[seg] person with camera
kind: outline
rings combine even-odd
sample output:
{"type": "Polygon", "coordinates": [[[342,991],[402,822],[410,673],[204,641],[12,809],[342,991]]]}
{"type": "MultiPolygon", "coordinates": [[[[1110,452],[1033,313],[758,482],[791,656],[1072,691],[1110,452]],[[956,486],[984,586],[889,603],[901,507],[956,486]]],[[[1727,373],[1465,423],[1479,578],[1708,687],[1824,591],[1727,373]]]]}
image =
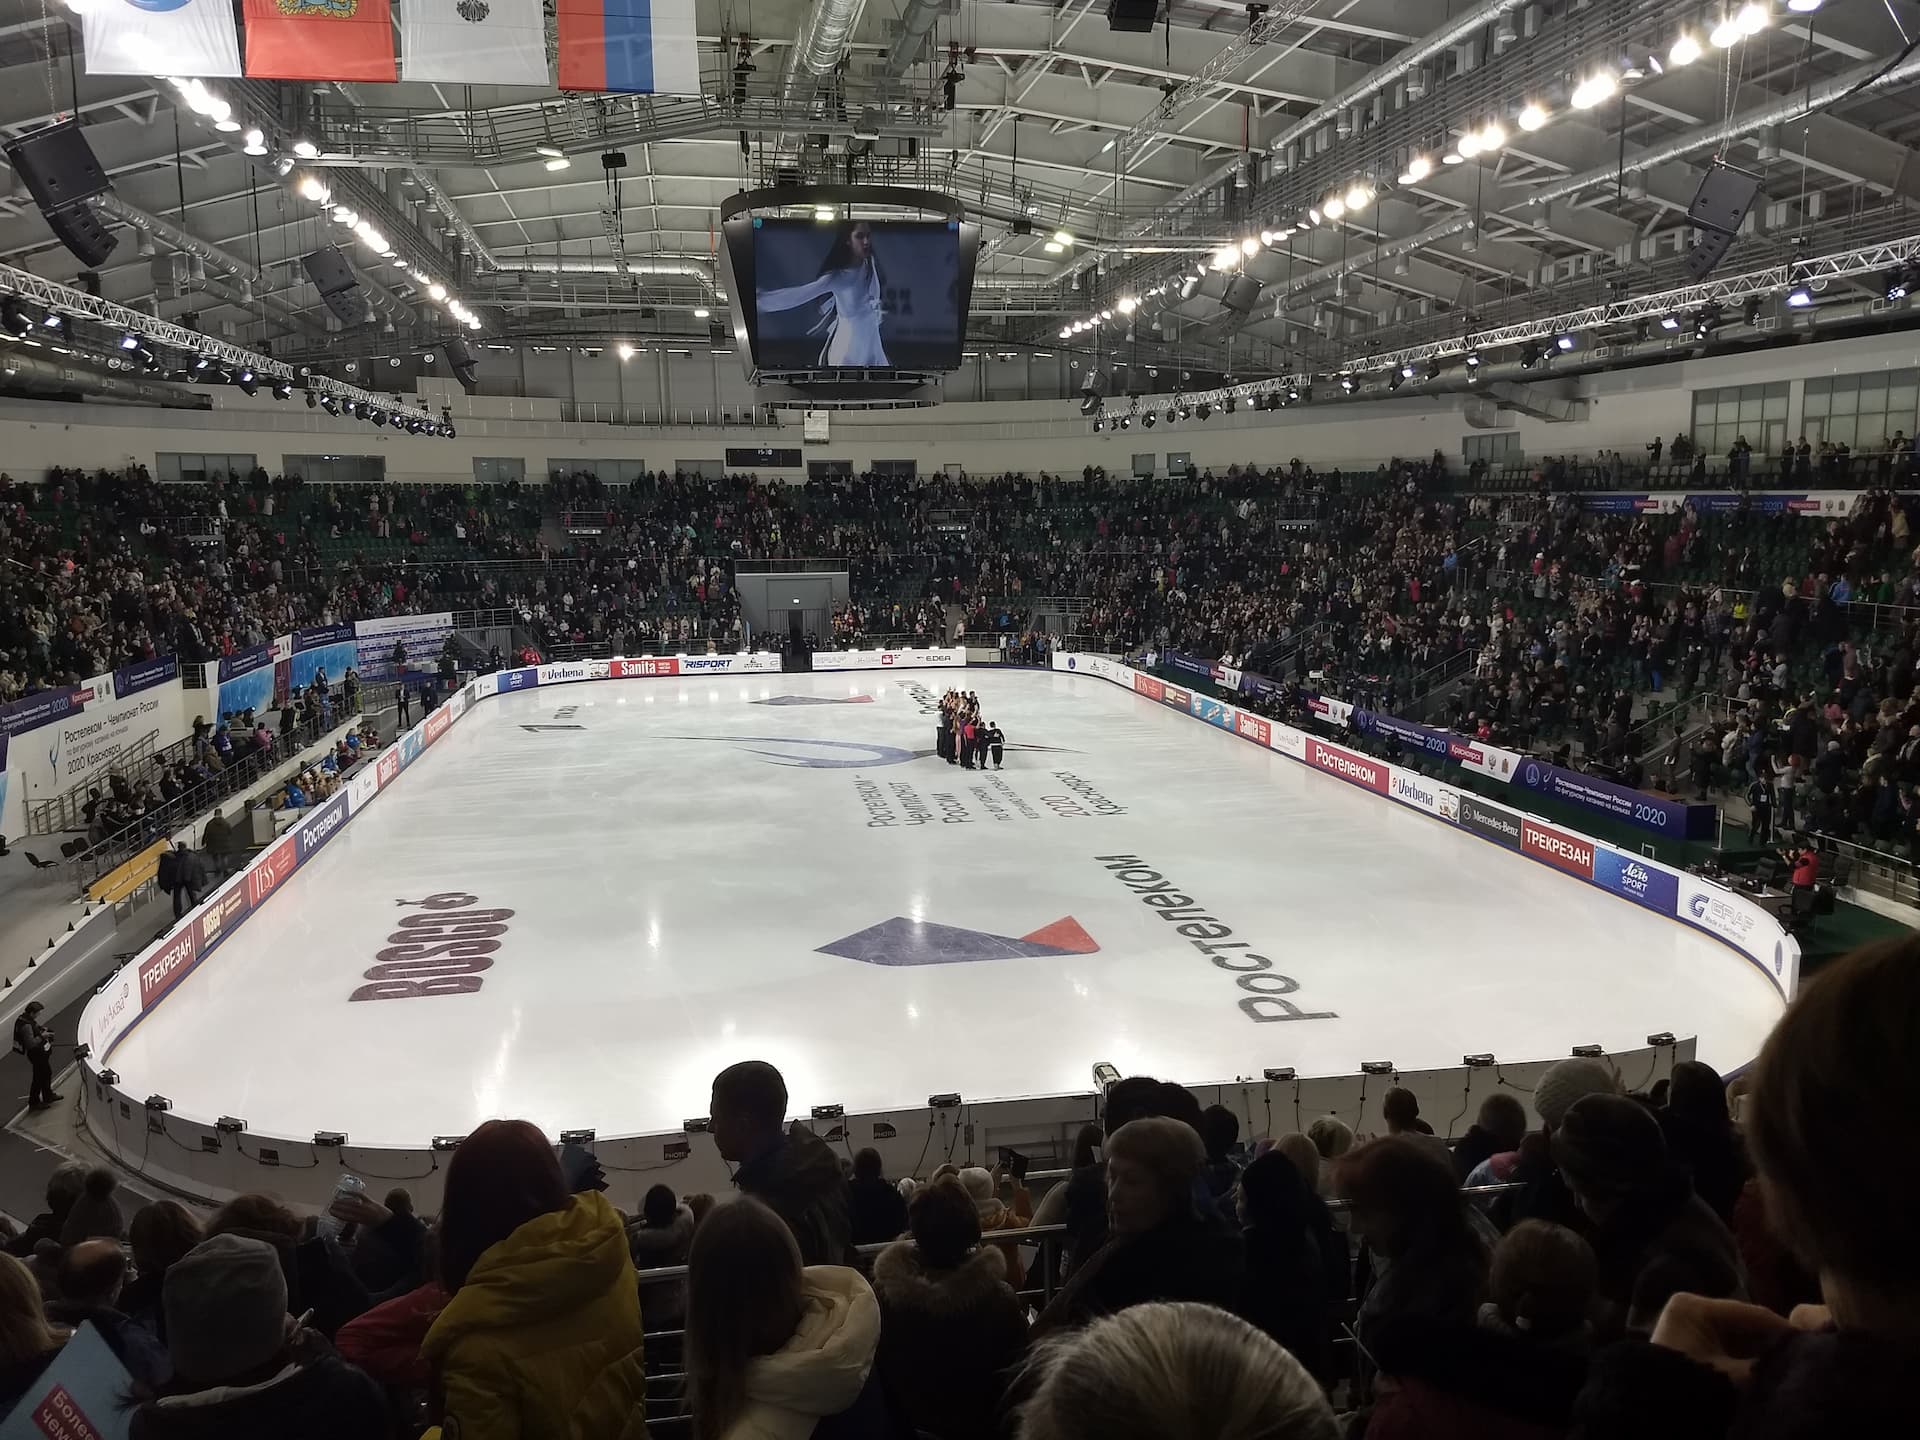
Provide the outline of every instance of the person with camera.
{"type": "Polygon", "coordinates": [[[51,1053],[53,1046],[52,1033],[39,1022],[45,1006],[36,1000],[28,1004],[15,1022],[13,1034],[13,1049],[28,1058],[30,1069],[29,1108],[36,1111],[47,1108],[62,1098],[52,1087],[51,1053]]]}

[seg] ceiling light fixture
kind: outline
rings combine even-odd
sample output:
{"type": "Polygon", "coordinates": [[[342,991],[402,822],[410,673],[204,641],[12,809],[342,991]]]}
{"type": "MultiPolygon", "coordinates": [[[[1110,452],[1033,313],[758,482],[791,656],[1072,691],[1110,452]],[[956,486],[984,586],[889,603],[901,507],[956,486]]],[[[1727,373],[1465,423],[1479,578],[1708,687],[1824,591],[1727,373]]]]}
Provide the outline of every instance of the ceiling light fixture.
{"type": "Polygon", "coordinates": [[[1456,166],[1463,163],[1463,157],[1457,149],[1451,148],[1442,155],[1442,164],[1449,166],[1456,166]]]}
{"type": "Polygon", "coordinates": [[[1415,155],[1410,160],[1406,168],[1398,178],[1398,183],[1405,185],[1415,184],[1424,179],[1432,172],[1433,163],[1426,155],[1415,155]]]}
{"type": "Polygon", "coordinates": [[[1734,24],[1742,37],[1749,37],[1757,34],[1768,26],[1770,19],[1767,6],[1756,0],[1747,0],[1734,15],[1734,24]]]}
{"type": "Polygon", "coordinates": [[[546,144],[535,146],[535,153],[540,156],[548,158],[563,158],[566,153],[559,147],[546,144]]]}
{"type": "Polygon", "coordinates": [[[1476,157],[1481,151],[1484,146],[1478,131],[1468,131],[1460,137],[1455,148],[1463,159],[1470,159],[1476,157]]]}
{"type": "Polygon", "coordinates": [[[1697,60],[1703,52],[1701,44],[1697,36],[1691,30],[1682,30],[1668,51],[1668,64],[1675,66],[1684,66],[1697,60]]]}
{"type": "Polygon", "coordinates": [[[1548,122],[1550,115],[1544,106],[1537,102],[1528,102],[1520,111],[1517,117],[1517,123],[1523,131],[1532,132],[1543,128],[1548,122]]]}
{"type": "Polygon", "coordinates": [[[307,139],[301,138],[295,140],[291,148],[295,155],[304,159],[318,158],[320,152],[318,145],[307,139]]]}
{"type": "Polygon", "coordinates": [[[1328,221],[1337,221],[1345,215],[1347,207],[1342,197],[1335,195],[1327,197],[1322,203],[1321,212],[1328,221]]]}
{"type": "Polygon", "coordinates": [[[1505,144],[1508,137],[1505,127],[1496,120],[1488,123],[1480,133],[1479,137],[1483,152],[1495,151],[1505,144]]]}
{"type": "Polygon", "coordinates": [[[1738,26],[1730,16],[1720,20],[1709,33],[1709,43],[1719,49],[1728,49],[1742,38],[1738,26]]]}
{"type": "Polygon", "coordinates": [[[1618,90],[1618,77],[1610,68],[1602,67],[1576,85],[1570,97],[1570,102],[1576,109],[1590,109],[1613,95],[1618,90]]]}
{"type": "Polygon", "coordinates": [[[1814,304],[1813,292],[1803,281],[1792,286],[1786,294],[1786,304],[1795,308],[1805,308],[1814,304]]]}
{"type": "Polygon", "coordinates": [[[1375,199],[1375,191],[1364,182],[1356,182],[1346,193],[1344,198],[1346,209],[1350,212],[1359,211],[1375,199]]]}
{"type": "Polygon", "coordinates": [[[561,156],[554,158],[549,158],[544,163],[544,168],[549,172],[558,172],[570,168],[571,160],[567,157],[561,156]]]}
{"type": "Polygon", "coordinates": [[[1063,229],[1055,231],[1052,237],[1053,242],[1063,247],[1072,246],[1075,242],[1074,236],[1068,231],[1063,229]]]}

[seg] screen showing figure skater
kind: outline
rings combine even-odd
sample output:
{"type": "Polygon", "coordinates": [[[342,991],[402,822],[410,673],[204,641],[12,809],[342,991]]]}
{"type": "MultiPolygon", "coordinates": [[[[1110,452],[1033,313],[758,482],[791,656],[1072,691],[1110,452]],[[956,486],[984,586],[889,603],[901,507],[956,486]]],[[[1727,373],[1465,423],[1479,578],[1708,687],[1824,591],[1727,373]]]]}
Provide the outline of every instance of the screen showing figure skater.
{"type": "Polygon", "coordinates": [[[767,369],[870,368],[947,369],[957,367],[959,342],[957,229],[945,224],[848,220],[834,225],[761,219],[755,226],[756,363],[767,369]]]}

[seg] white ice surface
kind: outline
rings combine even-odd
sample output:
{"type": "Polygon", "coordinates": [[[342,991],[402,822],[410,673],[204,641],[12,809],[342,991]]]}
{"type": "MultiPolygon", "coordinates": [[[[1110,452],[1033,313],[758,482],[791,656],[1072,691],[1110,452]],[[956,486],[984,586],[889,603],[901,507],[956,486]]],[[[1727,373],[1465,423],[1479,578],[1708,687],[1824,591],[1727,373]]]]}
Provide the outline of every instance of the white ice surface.
{"type": "Polygon", "coordinates": [[[1752,1058],[1780,1006],[1759,970],[1689,929],[1087,676],[975,671],[611,681],[522,692],[482,702],[277,893],[112,1053],[124,1090],[167,1094],[184,1117],[242,1116],[256,1132],[298,1137],[329,1128],[368,1144],[417,1145],[500,1114],[611,1135],[670,1129],[707,1111],[710,1077],[739,1058],[771,1059],[786,1074],[796,1111],[834,1101],[852,1110],[918,1104],[939,1091],[980,1099],[1089,1089],[1095,1061],[1197,1084],[1292,1064],[1304,1075],[1350,1072],[1367,1059],[1422,1069],[1485,1050],[1511,1061],[1561,1056],[1576,1042],[1628,1049],[1656,1030],[1699,1035],[1699,1057],[1724,1069],[1752,1058]],[[349,1002],[408,908],[398,902],[456,890],[515,913],[477,994],[349,1002]],[[1290,1000],[1333,1018],[1254,1024],[1237,1005],[1245,992],[1094,857],[1134,854],[1299,985],[1290,1000]],[[816,950],[895,916],[1018,938],[1071,915],[1098,952],[884,968],[816,950]],[[969,791],[971,777],[931,756],[935,728],[912,691],[970,686],[1013,743],[1060,747],[1058,754],[1014,750],[1001,777],[1034,813],[995,820],[969,791]],[[873,781],[905,822],[893,785],[910,786],[934,819],[874,827],[858,781],[873,781]],[[1122,815],[1055,815],[1045,797],[1071,796],[1064,770],[1126,810],[1122,815]],[[867,750],[790,750],[746,736],[875,743],[928,753],[889,765],[867,750]],[[857,695],[871,703],[766,705],[753,700],[857,695]],[[798,754],[857,763],[827,770],[779,763],[798,754]],[[965,823],[943,823],[939,794],[955,796],[965,823]]]}

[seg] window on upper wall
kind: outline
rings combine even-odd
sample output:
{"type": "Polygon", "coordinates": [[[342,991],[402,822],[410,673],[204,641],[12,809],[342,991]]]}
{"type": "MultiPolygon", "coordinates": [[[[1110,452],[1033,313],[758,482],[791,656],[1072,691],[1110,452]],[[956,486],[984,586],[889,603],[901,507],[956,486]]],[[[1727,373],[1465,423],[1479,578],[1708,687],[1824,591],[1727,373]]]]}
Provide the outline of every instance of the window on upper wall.
{"type": "Polygon", "coordinates": [[[385,458],[380,456],[330,455],[288,455],[283,456],[283,475],[298,477],[309,486],[339,484],[382,483],[386,480],[385,458]]]}
{"type": "Polygon", "coordinates": [[[257,457],[252,454],[200,454],[161,452],[156,454],[154,472],[156,480],[163,482],[204,483],[216,477],[245,480],[257,466],[257,457]]]}
{"type": "Polygon", "coordinates": [[[1462,442],[1462,458],[1469,464],[1477,460],[1484,461],[1490,466],[1519,461],[1521,457],[1518,431],[1481,433],[1465,436],[1462,442]]]}
{"type": "Polygon", "coordinates": [[[1690,437],[1699,451],[1710,457],[1724,457],[1743,436],[1756,454],[1783,455],[1789,438],[1786,432],[1789,389],[1788,381],[1694,391],[1690,437]]]}
{"type": "Polygon", "coordinates": [[[560,475],[569,477],[582,474],[592,476],[605,485],[629,485],[644,478],[647,473],[645,461],[620,459],[550,459],[547,465],[548,476],[560,475]]]}
{"type": "Polygon", "coordinates": [[[1821,443],[1844,444],[1854,451],[1877,452],[1896,434],[1912,437],[1920,420],[1920,370],[1909,368],[1846,376],[1810,378],[1804,387],[1802,432],[1816,449],[1821,443]]]}
{"type": "Polygon", "coordinates": [[[1169,476],[1183,476],[1189,474],[1192,469],[1190,452],[1168,452],[1166,459],[1166,468],[1169,476]]]}
{"type": "Polygon", "coordinates": [[[1155,475],[1157,466],[1157,454],[1153,452],[1133,453],[1132,460],[1132,474],[1137,477],[1150,478],[1155,475]]]}
{"type": "Polygon", "coordinates": [[[498,484],[512,482],[525,482],[525,460],[518,457],[475,457],[472,461],[473,478],[477,483],[498,484]]]}

